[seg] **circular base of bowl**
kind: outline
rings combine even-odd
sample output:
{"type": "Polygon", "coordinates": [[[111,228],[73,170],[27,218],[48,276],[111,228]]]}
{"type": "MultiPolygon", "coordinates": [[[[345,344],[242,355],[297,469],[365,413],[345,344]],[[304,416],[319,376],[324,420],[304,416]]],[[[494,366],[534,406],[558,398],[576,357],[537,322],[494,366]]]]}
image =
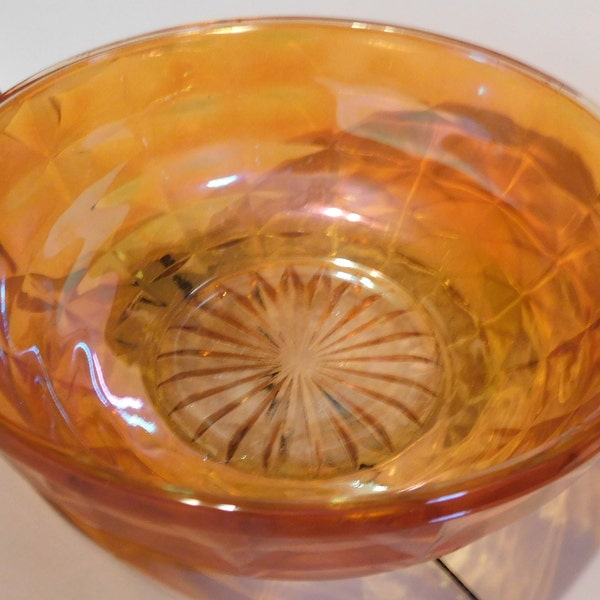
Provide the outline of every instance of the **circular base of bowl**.
{"type": "Polygon", "coordinates": [[[331,261],[301,260],[263,264],[214,279],[189,292],[184,301],[171,308],[149,356],[152,394],[159,409],[181,436],[196,446],[208,458],[247,471],[295,479],[326,477],[372,467],[403,449],[418,437],[441,401],[439,391],[444,372],[438,342],[423,308],[399,286],[374,270],[365,269],[347,260],[335,259],[331,261]]]}

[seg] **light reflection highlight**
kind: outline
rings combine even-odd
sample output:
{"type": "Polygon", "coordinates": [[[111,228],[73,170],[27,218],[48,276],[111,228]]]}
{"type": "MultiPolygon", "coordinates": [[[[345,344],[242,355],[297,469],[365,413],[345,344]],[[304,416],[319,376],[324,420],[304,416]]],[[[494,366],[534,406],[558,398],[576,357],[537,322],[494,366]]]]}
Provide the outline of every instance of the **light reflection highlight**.
{"type": "Polygon", "coordinates": [[[476,62],[484,64],[489,62],[489,60],[487,56],[483,53],[479,51],[473,51],[468,55],[470,59],[475,61],[476,62]]]}
{"type": "Polygon", "coordinates": [[[342,209],[335,207],[329,207],[325,209],[324,208],[323,213],[324,215],[329,217],[336,218],[343,216],[344,212],[342,209]]]}
{"type": "Polygon", "coordinates": [[[363,219],[361,215],[357,213],[344,211],[343,209],[336,207],[327,207],[320,212],[325,216],[332,218],[342,218],[350,222],[354,223],[361,222],[363,219]]]}
{"type": "Polygon", "coordinates": [[[442,496],[427,501],[427,504],[432,504],[444,502],[462,497],[466,495],[467,491],[458,492],[442,496]]]}
{"type": "Polygon", "coordinates": [[[446,515],[436,518],[430,520],[430,523],[435,523],[444,522],[450,520],[456,519],[466,515],[471,511],[465,510],[462,511],[460,511],[447,515],[446,515]]]}
{"type": "Polygon", "coordinates": [[[349,485],[356,489],[361,489],[369,492],[373,492],[378,493],[385,492],[389,489],[387,485],[383,485],[375,482],[364,482],[360,480],[355,480],[349,485]]]}
{"type": "Polygon", "coordinates": [[[3,277],[0,283],[0,310],[1,326],[6,340],[10,345],[9,324],[7,304],[6,281],[3,277]]]}
{"type": "Polygon", "coordinates": [[[126,411],[129,409],[136,410],[142,409],[143,405],[141,399],[127,396],[118,396],[112,393],[105,382],[101,366],[96,354],[92,352],[88,345],[84,342],[78,342],[75,347],[75,351],[80,350],[85,354],[92,383],[97,396],[105,405],[109,405],[116,409],[124,420],[130,425],[134,427],[141,427],[149,433],[154,433],[156,430],[156,425],[137,414],[132,414],[126,411]]]}
{"type": "Polygon", "coordinates": [[[231,504],[219,504],[214,507],[218,509],[229,512],[234,512],[238,510],[238,506],[231,504]]]}
{"type": "Polygon", "coordinates": [[[371,491],[380,493],[388,491],[388,486],[375,483],[374,482],[371,486],[371,491]]]}
{"type": "MultiPolygon", "coordinates": [[[[16,357],[23,357],[29,354],[32,354],[39,370],[40,375],[36,374],[34,378],[35,383],[39,384],[45,388],[50,396],[57,411],[68,426],[75,432],[73,425],[56,392],[50,375],[46,368],[42,355],[39,349],[35,344],[23,350],[16,352],[16,357]]],[[[10,347],[12,344],[10,337],[7,301],[6,284],[6,280],[2,279],[0,283],[0,327],[7,343],[10,347]]],[[[6,355],[3,349],[0,346],[0,359],[4,359],[6,355]]]]}
{"type": "Polygon", "coordinates": [[[212,35],[235,34],[242,33],[252,31],[253,27],[249,25],[233,25],[235,26],[220,27],[215,29],[211,31],[206,32],[207,35],[212,35]]]}
{"type": "Polygon", "coordinates": [[[342,271],[340,271],[335,273],[335,277],[342,280],[352,282],[356,280],[356,278],[353,274],[349,273],[346,273],[342,271]]]}
{"type": "Polygon", "coordinates": [[[341,268],[354,268],[356,264],[352,261],[347,259],[341,258],[338,257],[333,260],[333,264],[341,268]]]}
{"type": "Polygon", "coordinates": [[[214,179],[205,184],[207,188],[214,189],[224,187],[230,185],[238,180],[238,175],[229,175],[231,176],[226,176],[214,179]]]}
{"type": "Polygon", "coordinates": [[[363,286],[370,289],[375,289],[376,287],[375,283],[373,281],[366,277],[360,277],[359,280],[362,286],[363,286]]]}
{"type": "Polygon", "coordinates": [[[199,506],[202,504],[199,500],[191,498],[190,499],[186,498],[180,500],[181,503],[184,504],[195,507],[199,506]]]}

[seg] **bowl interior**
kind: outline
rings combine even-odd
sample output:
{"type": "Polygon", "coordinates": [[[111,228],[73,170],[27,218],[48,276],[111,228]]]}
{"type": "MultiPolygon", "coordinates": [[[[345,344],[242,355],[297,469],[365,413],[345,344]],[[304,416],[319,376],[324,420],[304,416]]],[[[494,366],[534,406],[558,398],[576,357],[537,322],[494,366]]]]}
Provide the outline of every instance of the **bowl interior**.
{"type": "Polygon", "coordinates": [[[429,35],[385,27],[295,20],[220,24],[171,31],[103,49],[58,68],[9,93],[0,107],[0,300],[0,419],[14,431],[121,479],[222,496],[282,502],[358,498],[417,489],[443,490],[445,485],[475,476],[483,480],[519,470],[558,446],[584,448],[596,419],[599,378],[600,252],[596,207],[600,176],[600,126],[597,118],[549,79],[489,52],[429,35]]]}

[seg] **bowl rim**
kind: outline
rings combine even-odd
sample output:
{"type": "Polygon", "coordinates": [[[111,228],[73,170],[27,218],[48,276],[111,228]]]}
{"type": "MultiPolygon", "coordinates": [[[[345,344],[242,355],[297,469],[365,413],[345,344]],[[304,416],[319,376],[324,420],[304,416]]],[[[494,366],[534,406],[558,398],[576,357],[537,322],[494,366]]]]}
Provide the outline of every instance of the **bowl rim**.
{"type": "Polygon", "coordinates": [[[67,487],[79,488],[85,482],[92,487],[109,488],[124,497],[119,504],[134,506],[133,499],[143,497],[155,503],[178,503],[183,509],[196,508],[261,516],[309,515],[315,517],[332,512],[342,515],[360,511],[362,518],[384,521],[392,517],[397,519],[396,524],[409,529],[428,523],[439,523],[456,519],[472,513],[477,513],[524,498],[589,464],[600,451],[600,416],[585,428],[586,436],[583,440],[573,435],[564,434],[535,450],[489,468],[452,480],[435,483],[427,483],[412,489],[349,497],[342,502],[317,499],[254,498],[204,492],[198,488],[178,488],[170,484],[164,487],[139,479],[129,479],[120,472],[98,464],[87,462],[76,455],[58,450],[49,443],[42,443],[38,437],[18,429],[12,424],[0,419],[0,452],[19,471],[34,472],[44,480],[52,481],[60,476],[67,487]]]}
{"type": "MultiPolygon", "coordinates": [[[[379,514],[382,509],[398,513],[414,511],[415,504],[423,508],[423,520],[415,522],[450,520],[525,496],[580,467],[600,451],[600,391],[598,391],[599,407],[581,423],[535,449],[503,462],[457,478],[435,483],[426,483],[414,488],[350,497],[334,505],[322,499],[262,499],[204,493],[199,489],[169,489],[140,480],[127,479],[122,472],[84,462],[76,455],[60,451],[39,436],[31,434],[0,415],[0,453],[41,473],[41,464],[50,464],[78,475],[84,479],[115,486],[126,493],[173,501],[218,509],[236,502],[236,510],[264,514],[274,512],[317,513],[334,508],[338,511],[361,509],[379,514]]],[[[127,37],[71,56],[40,71],[0,93],[0,109],[7,103],[17,102],[23,93],[62,71],[106,59],[115,51],[136,46],[154,40],[211,34],[219,30],[228,31],[294,25],[364,30],[398,36],[418,38],[440,45],[474,53],[473,60],[496,63],[545,85],[567,100],[574,102],[596,120],[600,122],[600,106],[557,78],[505,54],[471,42],[421,29],[374,21],[337,17],[287,16],[261,16],[203,21],[174,26],[127,37]]]]}
{"type": "Polygon", "coordinates": [[[519,59],[506,53],[489,48],[477,43],[420,28],[382,22],[376,20],[354,19],[350,17],[326,16],[310,16],[299,14],[292,15],[258,16],[248,16],[192,22],[158,29],[121,38],[69,56],[29,76],[0,93],[0,105],[21,93],[35,84],[79,63],[94,60],[99,60],[105,55],[124,47],[137,45],[148,41],[174,36],[181,37],[211,33],[216,31],[237,28],[241,31],[263,26],[292,25],[326,26],[340,28],[372,31],[389,34],[416,37],[440,44],[459,47],[476,53],[477,58],[473,58],[482,62],[495,61],[549,86],[562,95],[574,101],[597,118],[600,118],[600,102],[595,102],[558,78],[519,59]]]}

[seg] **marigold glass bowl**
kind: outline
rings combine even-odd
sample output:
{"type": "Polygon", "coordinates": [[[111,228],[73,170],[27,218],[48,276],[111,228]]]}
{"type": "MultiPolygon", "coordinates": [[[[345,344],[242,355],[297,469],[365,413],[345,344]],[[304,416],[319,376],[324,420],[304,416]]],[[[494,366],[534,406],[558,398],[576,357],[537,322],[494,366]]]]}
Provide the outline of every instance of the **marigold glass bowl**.
{"type": "Polygon", "coordinates": [[[282,578],[323,578],[357,576],[439,557],[514,519],[550,497],[599,448],[600,320],[600,123],[593,109],[552,79],[492,52],[425,33],[372,24],[304,19],[265,19],[197,25],[148,35],[80,56],[7,92],[0,105],[0,445],[8,457],[44,497],[93,539],[123,558],[174,584],[202,572],[282,578]]]}

